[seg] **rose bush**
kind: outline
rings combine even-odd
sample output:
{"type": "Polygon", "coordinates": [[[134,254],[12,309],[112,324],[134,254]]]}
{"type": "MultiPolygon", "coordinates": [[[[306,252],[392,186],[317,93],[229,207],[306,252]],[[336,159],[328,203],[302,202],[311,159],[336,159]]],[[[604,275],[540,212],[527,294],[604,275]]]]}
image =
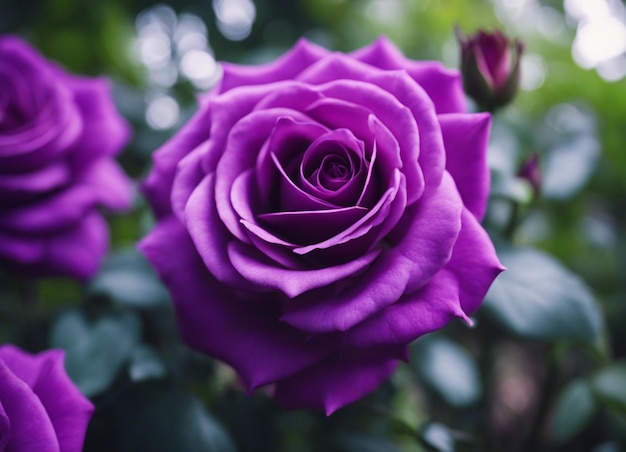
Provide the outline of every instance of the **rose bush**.
{"type": "Polygon", "coordinates": [[[0,450],[15,452],[80,452],[82,448],[87,427],[93,411],[93,406],[80,392],[66,374],[64,366],[64,352],[60,350],[50,350],[34,355],[29,354],[12,345],[2,345],[0,349],[0,450]]]}
{"type": "Polygon", "coordinates": [[[113,210],[128,208],[131,198],[131,185],[112,157],[119,152],[129,137],[129,128],[113,106],[107,80],[85,78],[71,75],[47,60],[17,37],[4,36],[0,38],[0,264],[15,271],[38,275],[66,275],[83,279],[94,273],[107,249],[108,232],[106,223],[97,209],[100,205],[113,210]]]}
{"type": "Polygon", "coordinates": [[[406,59],[387,39],[382,39],[351,54],[333,53],[303,40],[275,62],[255,67],[224,64],[222,81],[201,100],[199,110],[184,128],[154,155],[154,167],[143,187],[158,219],[155,228],[139,245],[172,293],[182,337],[190,346],[233,365],[249,390],[272,383],[276,399],[285,407],[324,408],[328,414],[374,390],[407,356],[407,345],[417,337],[442,327],[454,318],[466,319],[477,309],[494,277],[502,270],[492,244],[479,222],[485,210],[489,186],[486,152],[490,123],[489,114],[468,114],[459,75],[435,62],[417,62],[406,59]]]}

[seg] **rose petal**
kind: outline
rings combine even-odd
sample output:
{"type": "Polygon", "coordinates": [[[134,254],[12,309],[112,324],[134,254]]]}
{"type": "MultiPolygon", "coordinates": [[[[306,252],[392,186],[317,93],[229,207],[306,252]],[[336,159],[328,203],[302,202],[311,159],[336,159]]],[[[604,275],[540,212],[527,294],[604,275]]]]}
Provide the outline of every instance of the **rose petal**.
{"type": "Polygon", "coordinates": [[[50,85],[55,81],[49,65],[42,56],[17,36],[5,35],[0,38],[0,51],[3,56],[0,66],[0,77],[3,82],[3,86],[10,89],[3,90],[3,94],[10,95],[11,100],[20,116],[18,123],[10,127],[5,120],[12,120],[4,117],[1,123],[7,128],[13,128],[23,121],[33,117],[41,109],[46,92],[50,89],[50,85]],[[28,83],[34,76],[42,82],[37,84],[28,83]]]}
{"type": "MultiPolygon", "coordinates": [[[[393,174],[393,183],[390,187],[380,198],[377,204],[370,209],[364,216],[344,230],[328,239],[321,242],[295,248],[294,252],[298,254],[305,255],[316,250],[323,250],[334,247],[364,236],[370,232],[375,227],[385,223],[397,221],[397,216],[388,216],[395,201],[401,201],[402,207],[406,207],[406,189],[404,176],[396,169],[393,174]]],[[[389,225],[388,229],[392,228],[396,223],[389,225]]],[[[370,243],[374,244],[374,238],[370,243]]]]}
{"type": "Polygon", "coordinates": [[[0,230],[0,259],[4,258],[13,262],[16,268],[23,267],[23,272],[34,275],[64,275],[84,280],[92,276],[97,270],[108,247],[108,228],[106,222],[96,211],[89,214],[76,224],[53,235],[21,235],[0,230]]]}
{"type": "Polygon", "coordinates": [[[47,102],[32,120],[18,128],[0,133],[0,168],[2,172],[23,171],[40,167],[70,150],[82,132],[83,128],[83,122],[79,112],[72,100],[72,95],[67,88],[57,84],[47,98],[47,102]]]}
{"type": "Polygon", "coordinates": [[[504,269],[498,260],[493,246],[487,234],[472,214],[467,209],[463,209],[461,230],[450,260],[444,269],[435,275],[425,287],[417,292],[405,296],[400,300],[362,322],[346,333],[342,345],[362,348],[375,347],[382,345],[406,344],[425,334],[441,328],[454,318],[460,318],[470,322],[468,316],[478,309],[489,287],[497,275],[504,269]]]}
{"type": "Polygon", "coordinates": [[[251,282],[260,287],[279,290],[290,298],[296,297],[307,291],[321,287],[325,287],[350,275],[358,273],[372,263],[380,253],[380,249],[376,249],[356,259],[344,264],[331,266],[313,270],[296,270],[280,268],[252,248],[235,241],[228,243],[228,252],[231,263],[239,273],[251,282]]]}
{"type": "Polygon", "coordinates": [[[185,223],[185,208],[191,194],[202,180],[205,176],[201,163],[207,147],[203,144],[192,151],[178,163],[175,177],[172,184],[171,201],[172,212],[176,215],[181,222],[185,223]]]}
{"type": "Polygon", "coordinates": [[[406,176],[410,205],[422,194],[422,179],[428,184],[438,185],[445,163],[445,157],[440,128],[436,118],[433,103],[420,86],[403,71],[372,71],[370,66],[351,59],[340,54],[333,55],[317,63],[302,74],[298,79],[311,83],[328,83],[328,87],[323,90],[325,95],[360,105],[366,105],[373,113],[392,133],[399,143],[406,176]]]}
{"type": "Polygon", "coordinates": [[[11,426],[10,425],[10,421],[7,414],[0,400],[0,450],[4,451],[9,441],[10,431],[11,426]]]}
{"type": "Polygon", "coordinates": [[[22,118],[10,128],[4,127],[0,134],[0,173],[7,172],[22,171],[39,167],[68,150],[70,145],[75,142],[83,127],[80,114],[73,101],[71,91],[56,79],[54,67],[34,49],[16,37],[9,36],[0,38],[0,51],[3,55],[0,69],[0,77],[10,91],[5,91],[10,97],[8,105],[14,105],[22,118]]]}
{"type": "MultiPolygon", "coordinates": [[[[264,211],[275,211],[280,205],[282,209],[292,210],[287,206],[283,206],[281,202],[277,200],[275,194],[278,190],[282,177],[290,178],[284,174],[284,170],[279,162],[288,162],[304,151],[315,139],[329,130],[325,127],[312,121],[299,122],[290,117],[281,117],[277,121],[268,139],[259,153],[255,170],[255,181],[259,195],[259,199],[266,200],[264,211]],[[277,168],[282,174],[276,174],[277,168]]],[[[293,182],[284,181],[293,186],[293,182]]],[[[298,187],[294,187],[298,191],[303,191],[298,187]]]]}
{"type": "Polygon", "coordinates": [[[74,224],[80,220],[85,214],[97,204],[98,200],[96,193],[81,186],[72,186],[67,189],[55,195],[36,203],[27,204],[20,208],[11,210],[0,217],[0,228],[22,234],[30,234],[35,233],[50,234],[74,224]]]}
{"type": "Polygon", "coordinates": [[[228,363],[238,371],[249,390],[290,376],[324,358],[328,353],[324,347],[314,341],[308,341],[306,336],[284,324],[277,322],[278,313],[259,295],[260,302],[255,304],[254,293],[248,293],[248,299],[239,301],[235,292],[230,292],[207,273],[187,233],[175,217],[168,217],[159,222],[154,230],[140,242],[139,248],[148,258],[172,294],[182,337],[188,345],[228,363]]]}
{"type": "Polygon", "coordinates": [[[211,111],[210,108],[201,108],[177,134],[154,153],[152,158],[154,163],[153,168],[141,187],[143,192],[148,199],[157,218],[161,218],[171,212],[171,192],[174,178],[179,161],[209,137],[211,111]]]}
{"type": "Polygon", "coordinates": [[[358,201],[366,180],[367,173],[364,146],[363,142],[357,138],[348,129],[338,128],[317,138],[305,152],[300,165],[300,184],[307,192],[336,205],[347,206],[355,205],[358,201]],[[342,156],[345,163],[347,173],[342,181],[336,178],[323,182],[329,177],[322,171],[324,163],[336,156],[342,156]],[[334,189],[330,188],[335,185],[334,189]]]}
{"type": "Polygon", "coordinates": [[[277,198],[275,202],[280,210],[285,211],[299,211],[341,208],[331,202],[321,199],[314,195],[305,191],[295,183],[295,181],[289,176],[288,172],[281,164],[273,153],[271,156],[280,177],[278,184],[277,198]]]}
{"type": "Polygon", "coordinates": [[[218,88],[219,93],[223,93],[233,88],[250,85],[271,83],[276,81],[293,79],[298,74],[316,61],[322,58],[329,53],[328,50],[311,43],[305,39],[300,39],[289,51],[274,61],[268,64],[255,66],[241,65],[237,65],[230,63],[222,63],[223,71],[223,77],[218,88]]]}
{"type": "Polygon", "coordinates": [[[340,209],[274,213],[258,215],[258,219],[272,231],[276,231],[293,243],[303,245],[317,243],[336,235],[361,219],[366,214],[367,209],[357,206],[340,209]]]}
{"type": "MultiPolygon", "coordinates": [[[[343,353],[339,356],[334,356],[289,378],[279,381],[276,386],[275,398],[284,407],[288,409],[297,408],[324,409],[328,416],[338,409],[357,400],[376,389],[379,385],[393,373],[397,366],[397,358],[391,358],[387,356],[378,356],[372,351],[362,355],[343,353]]],[[[398,355],[403,353],[403,346],[394,353],[398,355]]]]}
{"type": "MultiPolygon", "coordinates": [[[[445,152],[439,124],[435,115],[432,102],[418,85],[403,71],[374,72],[368,75],[368,82],[378,86],[385,95],[388,105],[381,103],[380,107],[370,101],[369,105],[375,115],[391,132],[398,141],[403,165],[402,171],[406,176],[410,205],[422,195],[425,185],[438,186],[445,166],[445,152]],[[395,108],[392,108],[390,99],[394,99],[395,108]]],[[[341,81],[328,84],[333,88],[325,91],[327,95],[341,98],[350,102],[368,102],[368,84],[357,80],[349,82],[341,81]]],[[[358,70],[347,66],[348,71],[358,70]]]]}
{"type": "Polygon", "coordinates": [[[7,345],[0,348],[0,356],[15,375],[27,384],[41,401],[54,428],[61,451],[78,451],[82,450],[85,435],[94,407],[82,394],[70,379],[67,374],[64,367],[64,352],[60,350],[51,350],[34,355],[28,354],[13,346],[7,345]]]}
{"type": "Polygon", "coordinates": [[[414,293],[405,295],[399,300],[355,326],[345,334],[344,338],[346,346],[361,348],[377,347],[383,345],[400,345],[409,343],[424,334],[440,329],[455,318],[467,318],[460,306],[458,280],[447,272],[441,270],[429,281],[425,287],[414,293]]]}
{"type": "Polygon", "coordinates": [[[0,190],[6,194],[0,201],[0,206],[8,206],[17,205],[25,202],[44,192],[51,192],[59,188],[68,183],[71,179],[71,171],[68,164],[64,161],[56,163],[52,163],[43,167],[30,172],[7,174],[0,175],[0,190]]]}
{"type": "Polygon", "coordinates": [[[280,319],[299,329],[312,333],[326,333],[336,331],[346,331],[382,309],[399,300],[405,292],[417,290],[425,284],[449,262],[461,228],[461,216],[462,204],[453,182],[449,175],[445,175],[441,185],[437,191],[421,198],[414,212],[405,212],[410,222],[404,235],[399,242],[380,256],[367,271],[357,276],[349,287],[339,294],[320,292],[298,298],[298,303],[288,303],[284,305],[285,314],[280,319]]]}
{"type": "Polygon", "coordinates": [[[391,70],[398,69],[405,69],[414,80],[422,86],[434,103],[438,114],[445,113],[466,112],[467,110],[460,74],[456,71],[445,68],[441,63],[428,61],[416,61],[408,59],[402,54],[388,38],[382,36],[372,44],[350,54],[353,58],[381,69],[391,70]]]}
{"type": "Polygon", "coordinates": [[[484,298],[489,287],[498,274],[505,270],[498,258],[492,241],[473,214],[465,208],[462,213],[462,227],[450,261],[445,270],[451,272],[457,281],[461,307],[467,315],[471,315],[478,309],[484,298]]]}
{"type": "MultiPolygon", "coordinates": [[[[205,124],[205,128],[210,123],[210,139],[203,163],[203,167],[206,173],[214,172],[218,162],[221,158],[231,131],[235,124],[248,115],[257,107],[258,103],[271,93],[285,89],[293,85],[293,81],[284,81],[266,85],[254,86],[241,86],[212,98],[210,103],[203,107],[211,110],[210,122],[205,124]]],[[[308,118],[300,116],[300,122],[309,122],[308,118]]],[[[284,111],[298,112],[288,108],[284,111]]],[[[294,114],[286,114],[288,118],[294,114]]]]}
{"type": "Polygon", "coordinates": [[[2,405],[11,425],[10,429],[9,450],[22,451],[60,452],[59,442],[56,437],[55,430],[43,404],[28,385],[14,375],[1,358],[0,360],[0,393],[2,397],[2,405]]]}
{"type": "Polygon", "coordinates": [[[133,183],[126,175],[116,161],[110,158],[102,158],[92,164],[87,168],[83,169],[76,181],[77,189],[87,191],[93,192],[99,204],[113,211],[124,211],[130,207],[133,199],[133,183]]]}
{"type": "Polygon", "coordinates": [[[367,109],[359,105],[337,99],[325,98],[309,106],[306,113],[318,121],[325,123],[334,128],[345,128],[354,133],[356,137],[364,142],[364,154],[369,163],[368,173],[361,194],[355,204],[369,207],[379,199],[380,192],[391,183],[394,169],[403,167],[400,146],[397,139],[386,126],[367,109]]]}
{"type": "Polygon", "coordinates": [[[265,95],[256,105],[255,110],[275,108],[287,108],[298,111],[305,111],[308,106],[321,99],[324,95],[320,92],[319,87],[299,82],[295,80],[290,81],[281,85],[280,89],[275,89],[265,95]]]}
{"type": "Polygon", "coordinates": [[[486,113],[480,114],[447,114],[439,116],[447,156],[446,169],[452,176],[460,193],[465,205],[479,220],[483,218],[486,209],[489,192],[490,175],[487,160],[487,147],[490,129],[490,115],[486,113]]]}
{"type": "Polygon", "coordinates": [[[74,101],[79,108],[83,122],[82,134],[75,144],[75,150],[72,154],[73,164],[80,167],[100,157],[106,156],[110,157],[120,152],[128,140],[131,134],[131,128],[119,113],[112,101],[110,82],[104,78],[88,78],[67,74],[59,69],[58,74],[70,88],[74,95],[74,101]]]}
{"type": "Polygon", "coordinates": [[[80,280],[84,280],[95,274],[108,248],[108,227],[106,222],[99,213],[95,212],[88,215],[75,226],[57,235],[45,238],[46,246],[45,256],[41,266],[47,268],[54,274],[63,274],[73,276],[80,280]]]}
{"type": "Polygon", "coordinates": [[[218,280],[234,287],[238,287],[242,290],[253,289],[250,285],[233,267],[229,260],[226,247],[228,242],[234,239],[219,219],[214,200],[215,192],[215,174],[210,174],[201,181],[192,193],[185,208],[186,227],[198,253],[201,257],[210,273],[218,280]]]}
{"type": "Polygon", "coordinates": [[[230,132],[224,153],[217,166],[215,181],[215,202],[218,213],[224,224],[233,235],[243,242],[248,242],[247,236],[239,222],[239,218],[231,203],[231,188],[236,178],[244,171],[254,166],[259,152],[263,144],[269,137],[279,118],[284,117],[290,117],[298,121],[306,121],[307,117],[299,112],[283,109],[270,109],[252,112],[237,122],[230,132]]]}

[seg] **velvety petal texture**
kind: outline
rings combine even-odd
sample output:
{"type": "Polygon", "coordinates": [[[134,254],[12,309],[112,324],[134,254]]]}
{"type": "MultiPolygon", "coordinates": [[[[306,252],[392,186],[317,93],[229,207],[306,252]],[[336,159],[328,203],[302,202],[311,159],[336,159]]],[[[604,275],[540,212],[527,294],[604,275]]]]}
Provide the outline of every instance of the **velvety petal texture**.
{"type": "Polygon", "coordinates": [[[0,449],[15,452],[41,451],[46,452],[80,452],[83,446],[86,430],[93,411],[93,405],[82,394],[69,378],[64,369],[64,353],[60,350],[49,350],[33,356],[12,345],[8,344],[0,346],[0,449]]]}
{"type": "Polygon", "coordinates": [[[249,391],[271,384],[276,400],[285,407],[322,409],[329,414],[375,390],[407,356],[407,344],[422,335],[441,328],[454,318],[469,322],[495,277],[503,270],[490,239],[481,226],[490,186],[486,158],[491,116],[467,113],[459,74],[435,62],[418,62],[408,59],[385,37],[350,54],[334,53],[303,40],[281,58],[262,66],[224,65],[224,80],[204,98],[191,121],[154,155],[154,168],[142,187],[158,218],[154,230],[138,244],[171,292],[182,337],[192,347],[234,366],[249,391]]]}
{"type": "Polygon", "coordinates": [[[95,273],[108,247],[108,228],[98,209],[103,207],[114,212],[128,208],[132,199],[132,185],[114,159],[130,137],[130,128],[113,106],[108,80],[78,77],[67,73],[55,64],[46,60],[34,49],[16,36],[0,36],[0,265],[27,276],[62,275],[85,280],[95,273]]]}

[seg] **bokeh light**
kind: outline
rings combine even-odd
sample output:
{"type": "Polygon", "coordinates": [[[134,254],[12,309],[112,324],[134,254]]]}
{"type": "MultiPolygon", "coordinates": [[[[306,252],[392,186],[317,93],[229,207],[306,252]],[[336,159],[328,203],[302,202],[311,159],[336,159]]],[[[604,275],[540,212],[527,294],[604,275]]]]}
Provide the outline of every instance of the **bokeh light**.
{"type": "Polygon", "coordinates": [[[616,81],[622,79],[626,74],[626,8],[623,3],[617,0],[565,0],[564,7],[568,18],[576,24],[576,34],[572,47],[572,56],[578,65],[586,69],[596,69],[599,75],[608,81],[616,81]]]}
{"type": "Polygon", "coordinates": [[[213,0],[213,6],[217,19],[217,26],[221,33],[228,39],[235,41],[239,41],[248,37],[251,31],[256,15],[256,8],[254,4],[251,0],[213,0]]]}

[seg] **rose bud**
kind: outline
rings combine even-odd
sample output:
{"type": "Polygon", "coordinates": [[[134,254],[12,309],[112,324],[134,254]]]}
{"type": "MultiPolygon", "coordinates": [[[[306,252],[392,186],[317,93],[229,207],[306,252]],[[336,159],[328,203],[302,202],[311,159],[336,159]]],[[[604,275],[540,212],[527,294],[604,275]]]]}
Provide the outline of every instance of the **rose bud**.
{"type": "Polygon", "coordinates": [[[83,280],[95,274],[108,247],[108,227],[99,209],[103,207],[113,211],[126,209],[131,203],[131,183],[114,160],[130,136],[130,128],[113,106],[108,80],[101,78],[88,78],[70,74],[54,63],[49,61],[20,38],[13,36],[0,36],[0,267],[27,276],[68,276],[83,280]]]}
{"type": "Polygon", "coordinates": [[[518,171],[517,176],[524,179],[528,181],[533,189],[535,199],[538,195],[541,187],[542,177],[541,169],[539,165],[539,155],[535,152],[529,156],[527,160],[523,163],[518,171]]]}
{"type": "Polygon", "coordinates": [[[64,352],[60,350],[48,350],[32,356],[11,344],[0,346],[0,451],[31,452],[78,452],[82,450],[87,427],[93,412],[93,405],[79,390],[69,378],[64,367],[64,352]]]}
{"type": "Polygon", "coordinates": [[[480,30],[475,36],[464,37],[457,28],[457,38],[461,47],[461,69],[464,88],[467,94],[474,99],[483,111],[493,111],[508,104],[514,97],[518,88],[520,73],[520,61],[524,48],[524,44],[516,39],[512,41],[504,34],[497,30],[491,33],[480,30]]]}
{"type": "Polygon", "coordinates": [[[171,293],[182,338],[194,348],[228,363],[237,371],[248,391],[269,386],[276,400],[286,408],[308,407],[332,412],[370,393],[392,374],[400,360],[407,360],[409,344],[416,338],[441,328],[455,318],[468,320],[479,307],[490,284],[502,269],[490,239],[481,225],[490,189],[486,154],[491,115],[467,113],[460,75],[438,63],[409,60],[385,37],[350,54],[332,52],[303,40],[275,62],[259,66],[224,64],[222,81],[200,101],[196,115],[154,155],[154,167],[142,187],[157,217],[156,226],[139,245],[171,293]]]}

